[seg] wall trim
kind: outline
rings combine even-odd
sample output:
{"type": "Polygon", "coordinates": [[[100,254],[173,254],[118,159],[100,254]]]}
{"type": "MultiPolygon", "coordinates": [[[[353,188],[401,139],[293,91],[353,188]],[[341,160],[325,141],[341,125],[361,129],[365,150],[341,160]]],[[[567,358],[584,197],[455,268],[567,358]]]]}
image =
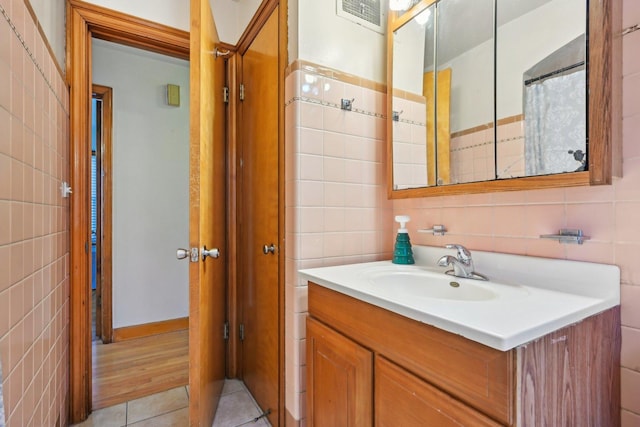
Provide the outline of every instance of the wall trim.
{"type": "Polygon", "coordinates": [[[171,319],[143,324],[135,325],[113,329],[113,341],[117,342],[140,338],[166,333],[175,332],[189,329],[189,317],[183,317],[181,318],[171,319]]]}
{"type": "Polygon", "coordinates": [[[387,85],[385,84],[359,77],[359,76],[347,73],[331,68],[300,59],[295,59],[285,70],[285,78],[292,73],[299,70],[311,72],[311,73],[346,83],[352,84],[384,93],[387,93],[387,85]]]}

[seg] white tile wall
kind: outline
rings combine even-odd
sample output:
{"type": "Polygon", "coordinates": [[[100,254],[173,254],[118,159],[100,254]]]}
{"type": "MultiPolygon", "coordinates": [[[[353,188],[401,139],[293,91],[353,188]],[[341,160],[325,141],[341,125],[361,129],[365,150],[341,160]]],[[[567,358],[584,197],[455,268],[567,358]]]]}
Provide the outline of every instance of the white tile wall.
{"type": "Polygon", "coordinates": [[[304,268],[359,262],[390,258],[392,249],[392,203],[386,199],[385,138],[385,93],[305,70],[295,70],[286,77],[286,205],[287,209],[286,300],[286,407],[293,417],[304,422],[306,393],[305,352],[305,322],[307,310],[307,283],[298,277],[297,270],[304,268]],[[344,111],[339,108],[341,98],[355,99],[352,111],[344,111]]]}

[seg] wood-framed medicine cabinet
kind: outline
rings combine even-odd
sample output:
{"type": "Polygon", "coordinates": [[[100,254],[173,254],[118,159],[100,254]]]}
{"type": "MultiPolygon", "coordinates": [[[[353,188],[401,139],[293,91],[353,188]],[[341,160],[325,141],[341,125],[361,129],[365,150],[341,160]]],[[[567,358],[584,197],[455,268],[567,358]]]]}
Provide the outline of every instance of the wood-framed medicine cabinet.
{"type": "Polygon", "coordinates": [[[389,199],[608,184],[622,173],[621,138],[622,5],[620,0],[536,0],[530,1],[492,0],[414,0],[409,10],[389,13],[387,33],[387,170],[389,199]],[[547,102],[549,94],[561,94],[559,101],[547,102]],[[540,112],[543,103],[558,105],[540,112]],[[577,103],[569,113],[565,104],[577,103]],[[536,161],[544,166],[531,166],[536,161]],[[561,161],[569,166],[555,165],[561,161]]]}

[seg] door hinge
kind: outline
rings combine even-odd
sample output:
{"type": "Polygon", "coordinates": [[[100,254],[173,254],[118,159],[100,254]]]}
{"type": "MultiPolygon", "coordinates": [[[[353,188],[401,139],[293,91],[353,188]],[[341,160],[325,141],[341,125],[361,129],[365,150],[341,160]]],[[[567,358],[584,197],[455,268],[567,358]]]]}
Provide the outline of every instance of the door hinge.
{"type": "Polygon", "coordinates": [[[240,324],[239,329],[239,337],[241,341],[244,341],[245,335],[245,331],[244,324],[240,324]]]}
{"type": "Polygon", "coordinates": [[[244,84],[240,84],[239,89],[239,98],[242,102],[245,98],[245,88],[244,84]]]}
{"type": "Polygon", "coordinates": [[[223,90],[223,99],[224,103],[229,103],[229,89],[228,87],[224,87],[223,90]]]}
{"type": "Polygon", "coordinates": [[[223,336],[224,340],[228,340],[229,338],[229,322],[225,322],[223,326],[223,336]]]}

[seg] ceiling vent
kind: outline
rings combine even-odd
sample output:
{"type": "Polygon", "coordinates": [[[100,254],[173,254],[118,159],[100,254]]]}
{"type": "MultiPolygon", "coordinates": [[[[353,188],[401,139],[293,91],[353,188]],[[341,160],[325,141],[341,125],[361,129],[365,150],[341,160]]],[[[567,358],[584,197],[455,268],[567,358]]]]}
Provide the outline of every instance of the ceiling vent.
{"type": "Polygon", "coordinates": [[[384,35],[386,25],[385,0],[336,0],[337,15],[384,35]]]}

